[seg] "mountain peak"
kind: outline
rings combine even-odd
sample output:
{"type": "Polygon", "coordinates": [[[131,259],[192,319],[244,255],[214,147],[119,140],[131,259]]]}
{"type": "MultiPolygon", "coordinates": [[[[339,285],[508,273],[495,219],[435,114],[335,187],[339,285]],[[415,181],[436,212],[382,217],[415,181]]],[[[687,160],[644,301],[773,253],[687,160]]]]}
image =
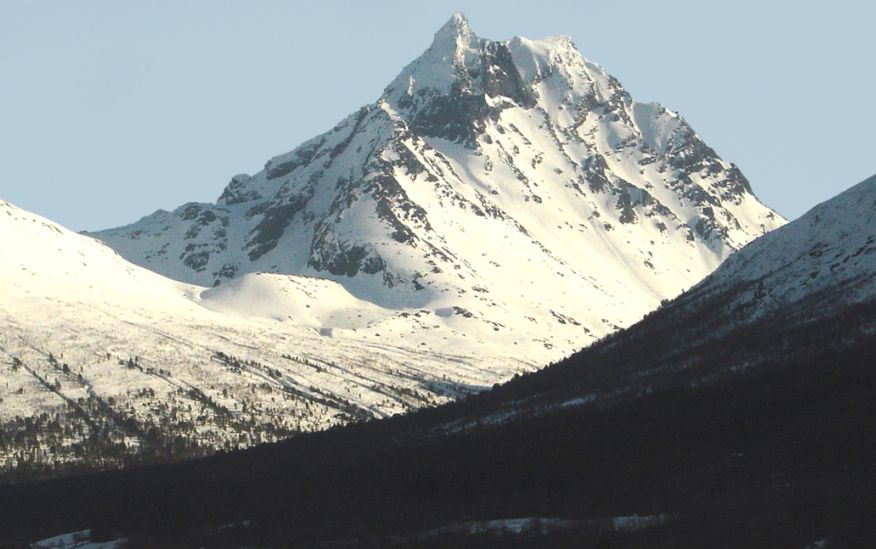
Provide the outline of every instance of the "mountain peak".
{"type": "Polygon", "coordinates": [[[457,11],[450,18],[439,30],[436,34],[439,34],[444,32],[465,33],[470,33],[468,18],[461,12],[457,11]]]}
{"type": "Polygon", "coordinates": [[[681,118],[657,106],[637,104],[616,79],[580,55],[567,37],[495,41],[476,37],[463,14],[455,14],[437,31],[434,43],[400,72],[379,99],[294,150],[271,158],[260,173],[234,176],[216,204],[186,204],[171,213],[150,217],[134,225],[96,234],[132,261],[186,282],[212,286],[258,271],[334,279],[357,297],[388,308],[429,311],[470,341],[483,328],[483,340],[534,357],[555,357],[638,319],[662,300],[699,281],[734,250],[784,221],[757,201],[740,171],[720,158],[681,118]]]}
{"type": "Polygon", "coordinates": [[[436,31],[430,50],[439,50],[443,54],[451,52],[456,52],[471,46],[473,42],[477,40],[477,36],[471,31],[466,16],[460,12],[455,12],[445,24],[436,31]]]}

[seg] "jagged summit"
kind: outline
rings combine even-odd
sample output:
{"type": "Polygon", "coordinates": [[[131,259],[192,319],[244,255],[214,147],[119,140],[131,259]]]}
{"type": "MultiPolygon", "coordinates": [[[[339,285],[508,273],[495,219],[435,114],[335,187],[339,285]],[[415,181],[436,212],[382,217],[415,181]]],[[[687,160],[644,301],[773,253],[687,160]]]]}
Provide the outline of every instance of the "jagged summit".
{"type": "Polygon", "coordinates": [[[580,54],[568,37],[495,41],[475,36],[463,15],[457,13],[436,33],[434,42],[389,84],[376,102],[347,117],[329,131],[269,160],[260,173],[235,175],[215,204],[187,204],[170,213],[158,211],[135,224],[95,234],[131,261],[178,280],[212,286],[250,272],[263,271],[333,279],[358,298],[398,310],[454,311],[439,320],[480,341],[501,343],[533,357],[555,357],[638,319],[662,300],[694,284],[749,240],[782,224],[783,220],[756,199],[741,171],[715,154],[680,116],[655,103],[636,103],[615,78],[580,54]]]}
{"type": "Polygon", "coordinates": [[[455,12],[450,18],[435,34],[435,42],[437,43],[448,37],[455,38],[459,37],[466,38],[474,36],[470,30],[468,18],[461,12],[455,12]]]}

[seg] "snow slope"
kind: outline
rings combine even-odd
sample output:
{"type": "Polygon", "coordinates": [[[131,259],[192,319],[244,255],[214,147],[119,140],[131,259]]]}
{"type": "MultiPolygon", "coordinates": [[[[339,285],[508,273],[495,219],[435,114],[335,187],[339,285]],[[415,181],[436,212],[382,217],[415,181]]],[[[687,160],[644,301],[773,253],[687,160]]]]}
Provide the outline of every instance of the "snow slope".
{"type": "Polygon", "coordinates": [[[660,303],[699,281],[735,250],[784,221],[756,199],[739,170],[716,155],[679,116],[655,103],[636,103],[604,69],[582,57],[567,37],[494,41],[476,37],[461,14],[455,14],[436,34],[432,46],[403,70],[376,101],[291,152],[272,157],[258,174],[234,176],[215,204],[186,204],[172,212],[158,211],[131,225],[94,234],[131,261],[174,279],[207,286],[220,285],[252,271],[334,279],[356,298],[383,307],[429,311],[458,332],[480,340],[482,346],[509,349],[537,363],[556,359],[637,320],[660,303]]]}
{"type": "Polygon", "coordinates": [[[101,242],[69,231],[45,219],[0,201],[0,289],[0,470],[25,462],[37,464],[82,461],[112,466],[126,456],[145,450],[166,455],[168,440],[179,437],[177,457],[254,444],[362,418],[381,417],[454,398],[481,389],[535,365],[495,350],[474,354],[479,344],[452,332],[452,318],[413,309],[387,309],[357,299],[333,281],[283,275],[248,274],[212,290],[174,281],[127,262],[101,242]]]}

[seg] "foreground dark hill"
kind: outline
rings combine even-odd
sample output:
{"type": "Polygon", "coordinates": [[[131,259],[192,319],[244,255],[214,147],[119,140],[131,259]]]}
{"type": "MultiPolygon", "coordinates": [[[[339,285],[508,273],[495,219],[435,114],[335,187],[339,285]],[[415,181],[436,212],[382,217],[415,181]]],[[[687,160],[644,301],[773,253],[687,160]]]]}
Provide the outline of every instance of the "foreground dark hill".
{"type": "Polygon", "coordinates": [[[876,279],[876,177],[862,183],[791,224],[753,243],[701,284],[635,326],[545,370],[452,405],[178,465],[0,489],[0,532],[20,541],[90,526],[105,534],[119,533],[144,546],[241,545],[413,545],[657,547],[867,547],[876,543],[876,520],[870,515],[876,501],[876,301],[873,290],[876,279]],[[555,520],[505,522],[505,533],[477,533],[474,522],[526,517],[548,517],[555,520]],[[517,535],[508,532],[512,524],[526,524],[517,535]]]}

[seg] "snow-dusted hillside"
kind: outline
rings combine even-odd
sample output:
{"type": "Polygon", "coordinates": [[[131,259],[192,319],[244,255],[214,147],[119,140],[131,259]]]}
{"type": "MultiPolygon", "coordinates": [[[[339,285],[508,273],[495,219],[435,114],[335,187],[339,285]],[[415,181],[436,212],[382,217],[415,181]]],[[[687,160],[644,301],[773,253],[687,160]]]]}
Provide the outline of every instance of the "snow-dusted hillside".
{"type": "MultiPolygon", "coordinates": [[[[268,161],[259,174],[235,176],[215,204],[187,204],[172,212],[159,211],[129,226],[94,234],[132,262],[178,280],[208,286],[223,284],[248,272],[267,272],[322,277],[336,281],[357,298],[381,307],[419,309],[458,333],[479,339],[485,356],[493,345],[539,364],[560,357],[639,319],[660,302],[695,284],[742,244],[784,223],[780,217],[756,200],[739,169],[719,158],[678,115],[654,103],[636,103],[603,68],[583,58],[566,36],[535,41],[517,37],[501,43],[477,37],[458,13],[436,33],[432,46],[400,73],[375,103],[362,108],[328,132],[268,161]]],[[[282,307],[272,306],[272,316],[283,316],[282,307]]],[[[407,329],[402,323],[392,337],[407,329]]]]}
{"type": "Polygon", "coordinates": [[[267,274],[247,274],[217,288],[208,289],[171,280],[127,262],[103,243],[69,231],[49,221],[0,201],[0,311],[0,472],[21,463],[54,464],[70,461],[112,466],[137,455],[145,459],[181,457],[268,441],[357,419],[384,416],[443,401],[480,389],[534,366],[494,345],[489,352],[474,354],[479,342],[453,330],[453,318],[414,309],[388,309],[357,299],[337,283],[323,279],[267,274]]]}
{"type": "Polygon", "coordinates": [[[734,306],[745,306],[757,315],[764,315],[791,304],[822,294],[828,294],[834,308],[859,303],[876,298],[876,176],[873,176],[814,208],[795,221],[753,242],[731,257],[717,270],[700,284],[699,290],[705,293],[719,292],[726,288],[746,288],[733,302],[734,306]]]}
{"type": "MultiPolygon", "coordinates": [[[[876,175],[813,208],[799,218],[776,230],[755,240],[733,255],[713,273],[673,302],[655,318],[655,322],[638,324],[607,343],[599,352],[611,357],[620,349],[644,345],[655,351],[648,365],[632,372],[622,365],[608,375],[618,394],[634,375],[640,385],[685,379],[693,385],[713,383],[716,378],[752,371],[772,362],[806,361],[809,346],[818,340],[835,352],[875,337],[876,327],[876,175]]],[[[622,363],[625,355],[618,353],[617,360],[622,363]]]]}
{"type": "Polygon", "coordinates": [[[620,402],[667,390],[688,392],[746,376],[786,374],[804,384],[812,381],[802,366],[816,358],[825,367],[837,361],[869,367],[865,350],[876,342],[876,175],[818,206],[783,227],[759,238],[733,255],[707,278],[639,323],[577,353],[557,365],[501,387],[506,397],[487,400],[491,413],[465,417],[440,429],[451,431],[505,422],[512,418],[547,414],[563,409],[620,402]],[[847,350],[857,348],[863,362],[847,350]]]}

